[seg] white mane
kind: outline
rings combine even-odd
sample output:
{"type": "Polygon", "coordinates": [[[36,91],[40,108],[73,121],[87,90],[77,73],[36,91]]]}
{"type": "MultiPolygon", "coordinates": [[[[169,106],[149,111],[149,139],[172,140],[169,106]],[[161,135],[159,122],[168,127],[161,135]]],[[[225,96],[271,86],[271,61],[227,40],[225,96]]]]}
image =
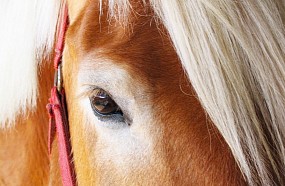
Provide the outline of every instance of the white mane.
{"type": "Polygon", "coordinates": [[[0,21],[1,25],[0,34],[0,84],[1,88],[0,99],[0,128],[11,126],[14,122],[16,117],[20,114],[25,114],[28,107],[33,108],[36,104],[37,100],[38,66],[39,61],[38,56],[42,56],[44,52],[49,52],[53,45],[54,36],[60,2],[59,0],[24,0],[20,2],[16,0],[2,0],[0,3],[0,21]]]}
{"type": "MultiPolygon", "coordinates": [[[[157,15],[164,24],[170,35],[173,43],[189,78],[202,104],[217,128],[228,144],[249,185],[285,185],[285,30],[284,26],[285,20],[285,0],[268,0],[264,1],[250,0],[239,1],[223,0],[149,0],[157,15]]],[[[117,18],[126,18],[124,14],[131,10],[129,0],[109,0],[111,16],[118,16],[117,18]]]]}
{"type": "Polygon", "coordinates": [[[192,0],[178,1],[151,0],[155,10],[164,23],[168,30],[178,54],[192,84],[202,104],[216,126],[228,144],[242,171],[250,184],[267,185],[283,185],[285,180],[285,48],[285,35],[284,22],[285,0],[266,1],[246,0],[242,1],[210,0],[196,1],[192,0]]]}

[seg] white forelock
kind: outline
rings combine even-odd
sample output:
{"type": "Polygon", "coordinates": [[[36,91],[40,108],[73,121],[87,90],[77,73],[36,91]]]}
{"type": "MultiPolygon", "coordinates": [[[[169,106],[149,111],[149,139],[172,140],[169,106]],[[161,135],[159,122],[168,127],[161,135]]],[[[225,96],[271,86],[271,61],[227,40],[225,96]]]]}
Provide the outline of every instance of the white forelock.
{"type": "MultiPolygon", "coordinates": [[[[242,172],[250,185],[284,185],[285,181],[285,73],[285,25],[285,0],[268,0],[264,1],[248,0],[241,1],[223,0],[149,0],[150,4],[156,13],[156,17],[160,18],[168,32],[187,75],[202,105],[229,146],[242,172]]],[[[109,0],[111,17],[117,10],[117,14],[128,13],[132,8],[129,0],[109,0]]],[[[120,17],[125,19],[126,15],[115,15],[115,18],[120,17]]]]}
{"type": "Polygon", "coordinates": [[[16,0],[2,0],[0,3],[0,22],[1,26],[0,31],[0,110],[0,128],[13,126],[14,121],[19,114],[25,115],[27,108],[31,108],[35,107],[37,100],[37,88],[38,80],[37,76],[40,59],[43,55],[43,53],[48,53],[51,49],[53,45],[54,36],[60,3],[60,0],[24,0],[20,1],[16,0]]]}

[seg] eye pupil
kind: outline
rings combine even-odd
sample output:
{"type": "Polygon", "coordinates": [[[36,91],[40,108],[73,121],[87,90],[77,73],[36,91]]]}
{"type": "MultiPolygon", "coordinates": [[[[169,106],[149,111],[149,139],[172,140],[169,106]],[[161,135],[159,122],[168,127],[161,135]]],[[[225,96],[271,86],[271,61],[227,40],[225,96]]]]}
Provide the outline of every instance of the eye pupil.
{"type": "Polygon", "coordinates": [[[115,102],[108,94],[108,93],[101,89],[98,89],[98,92],[91,98],[90,98],[92,109],[98,113],[102,115],[109,115],[118,113],[122,113],[121,112],[118,106],[115,102]]]}

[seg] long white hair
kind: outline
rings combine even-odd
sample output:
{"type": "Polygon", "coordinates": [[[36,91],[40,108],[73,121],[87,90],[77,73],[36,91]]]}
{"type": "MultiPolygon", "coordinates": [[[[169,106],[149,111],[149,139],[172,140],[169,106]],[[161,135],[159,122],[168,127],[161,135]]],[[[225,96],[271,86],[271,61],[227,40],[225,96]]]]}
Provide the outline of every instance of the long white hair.
{"type": "Polygon", "coordinates": [[[54,38],[57,20],[60,4],[60,0],[0,0],[0,22],[1,26],[0,31],[0,100],[0,128],[8,127],[13,125],[17,116],[26,114],[27,106],[31,109],[35,107],[37,102],[38,88],[38,82],[39,66],[44,53],[48,54],[53,47],[54,38]]]}
{"type": "MultiPolygon", "coordinates": [[[[238,1],[230,0],[149,0],[152,7],[160,21],[165,25],[190,81],[201,103],[215,125],[229,146],[245,178],[250,185],[285,185],[285,30],[284,26],[285,20],[285,0],[242,0],[238,1]]],[[[126,18],[131,8],[130,0],[109,0],[110,15],[126,18]]],[[[6,113],[9,120],[15,115],[9,115],[5,107],[9,104],[2,100],[6,104],[0,106],[0,123],[7,120],[6,113]]],[[[18,107],[17,103],[24,106],[28,102],[34,105],[35,97],[27,96],[11,106],[10,111],[18,107]]],[[[25,95],[34,95],[35,89],[30,87],[31,92],[25,95]]],[[[2,65],[1,50],[2,45],[0,45],[0,65],[2,65]]],[[[0,80],[1,87],[3,79],[1,75],[0,80]]],[[[13,60],[20,61],[19,57],[13,60]]],[[[36,78],[34,73],[33,78],[36,78]]]]}
{"type": "MultiPolygon", "coordinates": [[[[156,14],[168,31],[182,64],[197,95],[204,108],[219,131],[229,146],[245,178],[250,185],[285,185],[285,30],[284,26],[285,20],[285,0],[245,0],[241,1],[223,0],[150,0],[150,3],[156,14]]],[[[132,9],[129,0],[109,0],[110,14],[119,18],[125,19],[127,13],[132,9]]]]}
{"type": "Polygon", "coordinates": [[[165,25],[172,39],[174,45],[189,78],[203,106],[218,129],[228,144],[234,156],[249,184],[268,185],[285,185],[285,30],[284,26],[285,16],[285,0],[245,0],[241,1],[223,0],[151,0],[152,6],[165,25]]]}

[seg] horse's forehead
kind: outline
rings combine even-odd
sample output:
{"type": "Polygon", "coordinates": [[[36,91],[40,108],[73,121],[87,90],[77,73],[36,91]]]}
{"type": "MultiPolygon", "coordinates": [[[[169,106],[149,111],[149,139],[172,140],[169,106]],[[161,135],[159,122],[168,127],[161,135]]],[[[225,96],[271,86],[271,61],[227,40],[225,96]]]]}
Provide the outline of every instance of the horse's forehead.
{"type": "Polygon", "coordinates": [[[91,3],[83,9],[83,11],[77,19],[71,26],[68,32],[68,40],[73,42],[67,42],[68,45],[73,45],[74,50],[78,58],[78,63],[82,62],[86,56],[92,56],[95,58],[107,58],[114,63],[121,66],[131,72],[149,79],[154,80],[159,76],[160,80],[163,75],[168,76],[173,73],[171,77],[180,78],[176,76],[181,72],[181,68],[177,56],[165,31],[157,25],[154,21],[152,13],[143,6],[136,4],[138,11],[146,13],[143,15],[138,15],[136,10],[135,16],[131,14],[128,20],[129,24],[124,25],[120,24],[118,20],[114,19],[109,19],[108,14],[108,7],[103,7],[103,11],[98,3],[91,3]]]}

